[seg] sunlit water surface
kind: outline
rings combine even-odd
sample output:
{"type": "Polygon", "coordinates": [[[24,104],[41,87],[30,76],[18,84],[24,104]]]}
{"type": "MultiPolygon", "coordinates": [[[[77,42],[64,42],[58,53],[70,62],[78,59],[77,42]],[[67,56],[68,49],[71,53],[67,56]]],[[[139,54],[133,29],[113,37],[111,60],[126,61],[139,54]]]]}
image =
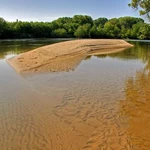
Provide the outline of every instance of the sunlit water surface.
{"type": "Polygon", "coordinates": [[[5,150],[150,150],[150,65],[150,41],[128,41],[136,46],[118,53],[106,55],[89,56],[82,61],[73,69],[66,71],[41,73],[28,75],[18,75],[7,63],[5,59],[30,50],[43,45],[59,42],[61,40],[53,40],[49,39],[37,40],[34,39],[30,40],[6,40],[0,41],[0,149],[5,150]]]}

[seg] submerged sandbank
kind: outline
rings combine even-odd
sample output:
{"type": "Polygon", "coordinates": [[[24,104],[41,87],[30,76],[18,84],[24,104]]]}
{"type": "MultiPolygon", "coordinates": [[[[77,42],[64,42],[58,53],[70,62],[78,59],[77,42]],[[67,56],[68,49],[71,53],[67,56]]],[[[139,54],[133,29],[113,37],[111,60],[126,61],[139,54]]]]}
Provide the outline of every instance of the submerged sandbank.
{"type": "Polygon", "coordinates": [[[24,53],[12,58],[8,59],[8,63],[19,73],[32,72],[39,72],[58,71],[67,70],[72,69],[88,55],[92,55],[91,54],[96,52],[104,54],[116,52],[132,46],[132,45],[123,40],[102,39],[87,39],[85,40],[76,40],[58,43],[41,47],[31,51],[24,53]]]}

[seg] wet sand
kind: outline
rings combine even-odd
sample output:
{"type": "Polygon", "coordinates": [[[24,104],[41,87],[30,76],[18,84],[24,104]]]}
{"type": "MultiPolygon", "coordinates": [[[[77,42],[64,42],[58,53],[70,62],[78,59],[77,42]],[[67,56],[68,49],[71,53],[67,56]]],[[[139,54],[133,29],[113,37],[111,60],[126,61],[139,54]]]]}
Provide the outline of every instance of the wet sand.
{"type": "MultiPolygon", "coordinates": [[[[110,53],[111,53],[123,50],[123,48],[127,48],[132,46],[132,45],[123,40],[109,40],[104,39],[98,40],[91,39],[87,40],[78,40],[63,42],[46,46],[38,48],[29,52],[25,53],[22,54],[16,57],[12,58],[8,60],[9,63],[16,71],[20,73],[29,72],[48,72],[54,70],[55,72],[56,68],[60,68],[61,63],[63,58],[63,64],[72,63],[70,58],[69,62],[67,61],[69,60],[64,57],[72,58],[71,57],[83,54],[83,55],[87,56],[89,52],[90,53],[94,53],[94,51],[105,54],[110,53]],[[66,60],[66,62],[65,63],[65,58],[66,60]]],[[[67,71],[68,69],[68,64],[62,68],[67,71]]],[[[74,66],[73,64],[73,66],[69,68],[73,68],[74,66]]]]}

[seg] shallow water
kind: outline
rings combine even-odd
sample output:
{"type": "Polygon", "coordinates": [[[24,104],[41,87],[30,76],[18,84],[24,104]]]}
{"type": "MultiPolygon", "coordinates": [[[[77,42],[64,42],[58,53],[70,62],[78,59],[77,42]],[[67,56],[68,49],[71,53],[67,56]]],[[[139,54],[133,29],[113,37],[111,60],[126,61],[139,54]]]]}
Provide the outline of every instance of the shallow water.
{"type": "Polygon", "coordinates": [[[75,65],[66,72],[62,69],[58,70],[58,72],[54,72],[25,75],[19,75],[7,64],[6,59],[15,55],[52,42],[50,39],[45,40],[33,40],[11,41],[0,41],[0,149],[5,150],[113,150],[150,150],[150,71],[150,41],[129,41],[136,46],[118,53],[106,55],[89,56],[75,65]]]}

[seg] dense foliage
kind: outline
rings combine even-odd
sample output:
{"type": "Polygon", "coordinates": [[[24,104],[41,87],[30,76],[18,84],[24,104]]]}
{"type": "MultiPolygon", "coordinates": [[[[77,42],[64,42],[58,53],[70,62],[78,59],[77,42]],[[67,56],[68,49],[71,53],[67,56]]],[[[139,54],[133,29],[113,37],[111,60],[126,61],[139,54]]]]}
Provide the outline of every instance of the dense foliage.
{"type": "Polygon", "coordinates": [[[129,17],[113,18],[108,20],[107,18],[99,18],[95,20],[93,20],[90,16],[82,15],[75,15],[74,17],[70,18],[71,17],[66,17],[60,18],[51,22],[24,22],[16,20],[16,22],[8,22],[6,21],[2,18],[0,18],[0,37],[1,39],[10,38],[70,38],[74,37],[81,38],[120,38],[141,39],[150,39],[150,25],[145,23],[143,19],[139,18],[129,17]]]}
{"type": "Polygon", "coordinates": [[[130,4],[128,5],[135,9],[139,9],[140,16],[141,15],[146,15],[146,16],[150,21],[150,0],[132,0],[130,4]]]}

